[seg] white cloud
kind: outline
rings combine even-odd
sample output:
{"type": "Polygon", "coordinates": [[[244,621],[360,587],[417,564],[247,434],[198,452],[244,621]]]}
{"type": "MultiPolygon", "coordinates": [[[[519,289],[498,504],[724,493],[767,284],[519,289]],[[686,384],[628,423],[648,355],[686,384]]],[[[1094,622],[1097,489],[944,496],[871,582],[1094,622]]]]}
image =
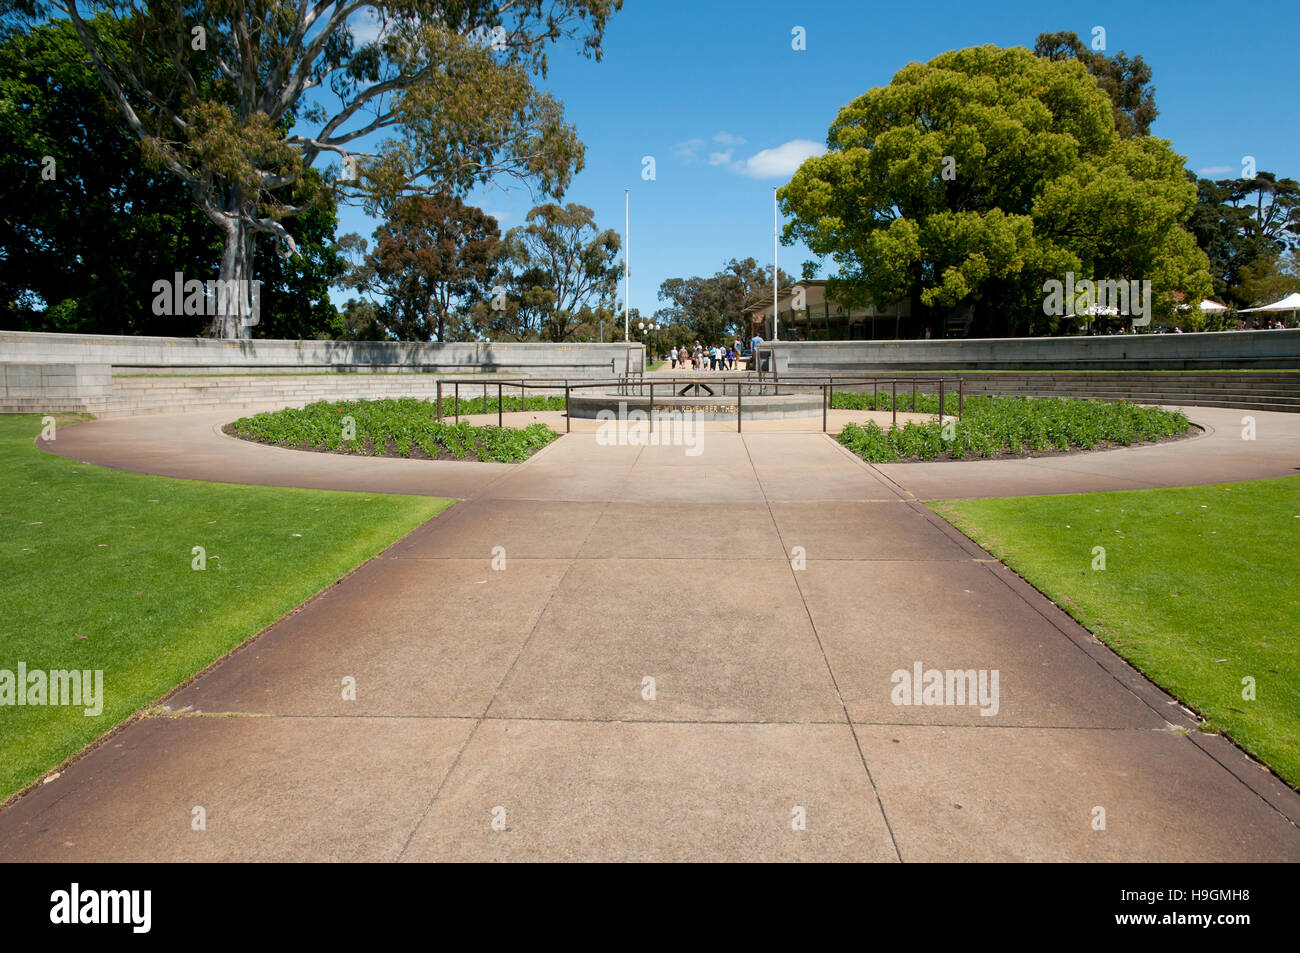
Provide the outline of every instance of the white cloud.
{"type": "Polygon", "coordinates": [[[807,158],[824,154],[825,146],[812,140],[795,139],[773,148],[761,150],[750,158],[731,163],[732,170],[740,174],[756,179],[789,178],[807,158]]]}
{"type": "Polygon", "coordinates": [[[673,154],[683,161],[690,163],[698,159],[698,152],[705,144],[704,140],[699,138],[693,138],[676,144],[673,148],[673,154]]]}
{"type": "MultiPolygon", "coordinates": [[[[746,140],[742,137],[723,130],[712,135],[712,142],[728,148],[723,151],[709,152],[708,160],[711,165],[724,165],[731,162],[735,145],[745,145],[746,140]]],[[[707,143],[703,138],[695,137],[676,144],[673,148],[674,155],[679,159],[689,164],[699,161],[707,143]]]]}
{"type": "Polygon", "coordinates": [[[1209,166],[1198,170],[1198,175],[1206,176],[1226,173],[1234,171],[1234,167],[1230,166],[1209,166]]]}
{"type": "Polygon", "coordinates": [[[383,28],[377,15],[372,8],[367,7],[355,14],[347,21],[358,47],[376,40],[380,35],[383,28]]]}

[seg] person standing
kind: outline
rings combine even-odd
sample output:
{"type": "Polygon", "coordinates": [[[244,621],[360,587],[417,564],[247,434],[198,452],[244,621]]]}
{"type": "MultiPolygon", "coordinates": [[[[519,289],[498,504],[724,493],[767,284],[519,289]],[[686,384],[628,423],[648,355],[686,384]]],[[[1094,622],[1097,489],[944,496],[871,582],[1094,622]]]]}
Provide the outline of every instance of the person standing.
{"type": "Polygon", "coordinates": [[[671,349],[670,356],[671,361],[670,366],[674,370],[677,366],[677,360],[678,358],[676,345],[671,349]]]}

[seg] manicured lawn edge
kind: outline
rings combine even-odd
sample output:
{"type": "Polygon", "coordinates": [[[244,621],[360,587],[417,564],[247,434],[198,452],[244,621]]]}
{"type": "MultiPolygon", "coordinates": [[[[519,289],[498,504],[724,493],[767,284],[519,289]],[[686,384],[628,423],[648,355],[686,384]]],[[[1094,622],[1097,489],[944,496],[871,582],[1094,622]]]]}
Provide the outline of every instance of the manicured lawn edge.
{"type": "MultiPolygon", "coordinates": [[[[0,420],[5,485],[0,488],[0,561],[13,603],[0,622],[0,668],[103,670],[103,715],[85,718],[73,705],[0,705],[0,755],[6,763],[0,778],[0,807],[6,806],[50,779],[287,617],[292,616],[456,502],[448,498],[236,485],[133,474],[83,463],[39,450],[33,439],[41,428],[39,416],[5,414],[0,420]],[[190,542],[208,543],[207,572],[192,572],[190,542]]],[[[64,414],[61,426],[78,420],[64,414]]]]}
{"type": "MultiPolygon", "coordinates": [[[[24,787],[0,801],[0,810],[4,810],[43,785],[45,779],[62,773],[74,764],[114,738],[132,724],[150,717],[173,717],[168,713],[158,711],[172,698],[221,665],[237,653],[250,647],[276,626],[302,611],[370,563],[398,545],[421,527],[423,522],[394,540],[382,550],[354,566],[338,578],[311,595],[276,620],[227,650],[203,668],[168,690],[166,694],[138,709],[61,763],[50,768],[24,787]]],[[[457,501],[448,500],[448,506],[443,508],[442,513],[457,501]]]]}
{"type": "Polygon", "coordinates": [[[1300,520],[1300,476],[1242,483],[1018,498],[929,501],[927,507],[1045,596],[1151,683],[1196,714],[1202,731],[1222,736],[1292,789],[1300,790],[1300,648],[1293,643],[1300,628],[1300,611],[1289,595],[1289,576],[1280,568],[1261,575],[1259,566],[1295,565],[1286,540],[1295,538],[1291,520],[1300,520]],[[1107,572],[1097,572],[1093,541],[1106,542],[1107,572]],[[1258,681],[1258,697],[1244,700],[1243,675],[1258,681]]]}

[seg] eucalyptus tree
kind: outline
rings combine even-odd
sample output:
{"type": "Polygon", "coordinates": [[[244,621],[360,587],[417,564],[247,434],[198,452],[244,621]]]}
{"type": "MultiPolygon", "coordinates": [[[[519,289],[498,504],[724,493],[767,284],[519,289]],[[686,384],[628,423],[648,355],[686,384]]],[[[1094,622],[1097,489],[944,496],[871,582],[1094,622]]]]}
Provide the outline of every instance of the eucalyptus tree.
{"type": "MultiPolygon", "coordinates": [[[[379,212],[409,193],[459,192],[503,177],[529,181],[542,195],[560,195],[583,160],[583,147],[557,99],[534,88],[533,77],[545,75],[548,49],[560,41],[575,42],[583,53],[599,59],[605,23],[623,0],[61,0],[0,0],[5,23],[51,12],[68,18],[110,96],[151,162],[177,176],[222,238],[220,281],[251,282],[254,240],[266,234],[286,256],[298,250],[285,222],[322,198],[305,171],[328,156],[344,169],[325,184],[379,212]],[[113,39],[100,28],[101,16],[114,20],[113,39]]],[[[231,338],[242,333],[238,314],[216,316],[212,333],[231,338]]]]}
{"type": "Polygon", "coordinates": [[[366,243],[355,235],[344,236],[339,244],[355,254],[359,250],[360,259],[345,278],[345,284],[385,299],[377,311],[378,325],[393,338],[406,341],[449,341],[461,336],[471,302],[486,299],[495,273],[500,231],[495,219],[447,192],[432,196],[412,195],[390,205],[385,222],[376,230],[374,250],[367,251],[366,243]],[[465,306],[458,317],[454,313],[458,305],[465,306]]]}
{"type": "Polygon", "coordinates": [[[583,306],[611,307],[619,286],[621,239],[613,229],[598,230],[592,209],[573,203],[562,205],[548,202],[529,211],[525,224],[509,230],[503,242],[500,261],[506,275],[511,309],[521,324],[512,337],[525,337],[531,332],[544,339],[558,341],[570,340],[584,320],[583,306]]]}

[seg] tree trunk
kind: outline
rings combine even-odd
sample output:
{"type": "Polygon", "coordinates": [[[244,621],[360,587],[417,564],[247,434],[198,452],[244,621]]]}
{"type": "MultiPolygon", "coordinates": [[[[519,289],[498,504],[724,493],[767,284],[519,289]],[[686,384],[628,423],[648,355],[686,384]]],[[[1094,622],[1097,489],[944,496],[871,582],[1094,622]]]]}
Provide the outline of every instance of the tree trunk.
{"type": "Polygon", "coordinates": [[[223,247],[219,274],[220,288],[234,289],[234,295],[229,294],[223,299],[219,294],[212,304],[211,336],[224,339],[251,338],[251,326],[258,322],[257,303],[258,296],[253,289],[253,254],[256,231],[245,222],[237,211],[225,212],[222,217],[223,247]]]}

